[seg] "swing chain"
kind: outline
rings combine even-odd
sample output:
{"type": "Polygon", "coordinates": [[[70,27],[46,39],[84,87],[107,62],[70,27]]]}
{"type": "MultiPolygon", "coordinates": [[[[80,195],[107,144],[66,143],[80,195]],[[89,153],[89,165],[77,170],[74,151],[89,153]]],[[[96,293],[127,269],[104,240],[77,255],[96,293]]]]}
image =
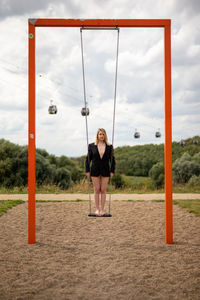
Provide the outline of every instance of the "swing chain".
{"type": "MultiPolygon", "coordinates": [[[[108,28],[110,29],[114,29],[118,31],[117,40],[116,62],[115,73],[115,79],[114,98],[113,118],[112,131],[112,146],[113,148],[111,154],[111,167],[112,165],[113,159],[114,139],[115,122],[116,106],[117,83],[118,67],[119,47],[119,28],[117,27],[113,28],[108,28]]],[[[84,62],[83,47],[83,43],[82,30],[85,29],[109,29],[107,28],[86,28],[82,27],[81,29],[80,27],[81,44],[81,48],[82,66],[83,83],[84,99],[84,104],[86,109],[87,104],[86,99],[86,92],[85,73],[84,62]]],[[[88,158],[88,164],[90,165],[89,147],[88,130],[88,125],[87,114],[85,114],[86,134],[88,158]]],[[[91,204],[90,183],[90,178],[88,178],[89,192],[89,212],[91,215],[91,204]]],[[[111,207],[111,192],[110,190],[109,198],[109,213],[110,215],[111,207]]],[[[110,188],[111,190],[112,185],[111,178],[110,181],[110,188]]]]}

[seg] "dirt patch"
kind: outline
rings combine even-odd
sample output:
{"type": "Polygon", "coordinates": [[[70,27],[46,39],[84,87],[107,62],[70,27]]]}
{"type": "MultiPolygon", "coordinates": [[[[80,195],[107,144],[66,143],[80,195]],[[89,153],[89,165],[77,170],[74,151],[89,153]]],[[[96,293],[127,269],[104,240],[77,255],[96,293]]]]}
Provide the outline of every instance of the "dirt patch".
{"type": "Polygon", "coordinates": [[[121,201],[112,203],[112,218],[91,218],[87,217],[88,209],[88,202],[36,203],[36,210],[37,214],[36,231],[37,244],[27,245],[27,202],[14,208],[0,218],[0,300],[15,299],[60,300],[65,299],[121,299],[200,299],[200,219],[177,206],[174,206],[174,245],[165,245],[164,214],[164,203],[140,202],[127,202],[121,201]]]}

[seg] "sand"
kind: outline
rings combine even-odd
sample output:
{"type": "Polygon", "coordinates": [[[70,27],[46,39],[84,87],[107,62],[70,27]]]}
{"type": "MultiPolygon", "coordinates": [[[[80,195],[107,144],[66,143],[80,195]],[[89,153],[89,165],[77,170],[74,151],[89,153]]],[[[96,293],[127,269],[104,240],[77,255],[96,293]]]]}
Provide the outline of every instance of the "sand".
{"type": "Polygon", "coordinates": [[[36,227],[36,236],[37,244],[27,245],[27,202],[17,206],[10,210],[0,218],[0,299],[5,300],[9,299],[46,300],[78,299],[82,300],[89,299],[126,299],[200,299],[200,218],[175,205],[174,208],[174,245],[165,245],[164,214],[164,203],[157,203],[149,201],[141,202],[113,201],[112,206],[112,218],[88,218],[88,202],[36,203],[37,222],[36,227]]]}
{"type": "MultiPolygon", "coordinates": [[[[121,200],[119,201],[126,200],[164,200],[165,198],[165,194],[161,193],[153,194],[135,194],[137,193],[131,194],[132,193],[128,194],[112,194],[111,197],[112,200],[121,200]]],[[[83,200],[89,200],[89,196],[86,192],[86,194],[69,193],[67,194],[36,194],[36,200],[74,200],[78,199],[83,200]]],[[[27,201],[28,199],[28,194],[0,194],[0,200],[22,200],[27,201]]],[[[173,193],[173,198],[174,200],[181,199],[200,199],[200,194],[196,193],[195,194],[185,193],[173,193]]],[[[94,200],[94,196],[95,195],[91,194],[91,199],[94,200]]]]}

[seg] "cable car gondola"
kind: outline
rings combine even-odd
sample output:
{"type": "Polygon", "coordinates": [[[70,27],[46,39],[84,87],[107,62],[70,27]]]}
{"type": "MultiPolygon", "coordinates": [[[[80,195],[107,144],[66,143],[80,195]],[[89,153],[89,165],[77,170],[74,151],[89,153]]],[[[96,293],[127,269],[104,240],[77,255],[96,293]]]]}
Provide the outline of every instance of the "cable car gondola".
{"type": "Polygon", "coordinates": [[[196,139],[192,141],[194,142],[193,143],[196,145],[200,142],[196,139]]]}
{"type": "Polygon", "coordinates": [[[159,128],[157,132],[156,130],[155,136],[156,138],[160,138],[161,137],[161,133],[159,128]]]}
{"type": "Polygon", "coordinates": [[[48,113],[51,114],[57,114],[57,106],[52,104],[53,100],[51,100],[50,103],[51,103],[48,109],[48,113]]]}
{"type": "Polygon", "coordinates": [[[134,135],[134,138],[137,138],[135,139],[140,138],[140,134],[137,130],[136,128],[134,135]]]}
{"type": "Polygon", "coordinates": [[[185,146],[185,142],[182,140],[181,139],[180,144],[183,148],[185,146]]]}
{"type": "Polygon", "coordinates": [[[81,115],[84,116],[88,116],[89,114],[89,108],[87,107],[83,107],[81,111],[81,115]]]}

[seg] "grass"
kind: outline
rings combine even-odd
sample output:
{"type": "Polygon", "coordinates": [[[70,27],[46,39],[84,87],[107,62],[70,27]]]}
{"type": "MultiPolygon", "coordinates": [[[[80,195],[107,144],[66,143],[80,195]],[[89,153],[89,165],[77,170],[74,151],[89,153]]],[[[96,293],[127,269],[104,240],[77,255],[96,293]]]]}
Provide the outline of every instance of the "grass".
{"type": "Polygon", "coordinates": [[[125,176],[128,177],[132,182],[137,184],[138,183],[142,183],[149,182],[152,180],[148,177],[140,176],[125,176]]]}
{"type": "Polygon", "coordinates": [[[186,184],[187,185],[179,185],[173,186],[173,193],[200,193],[200,188],[198,187],[190,187],[186,184]]]}
{"type": "MultiPolygon", "coordinates": [[[[146,200],[139,200],[138,200],[129,199],[125,201],[129,202],[146,202],[146,200]]],[[[118,200],[117,199],[117,201],[118,201],[118,200]]]]}
{"type": "Polygon", "coordinates": [[[26,187],[14,187],[12,188],[0,187],[0,194],[27,194],[28,192],[28,188],[26,187]]]}
{"type": "Polygon", "coordinates": [[[196,215],[196,216],[200,216],[200,200],[193,199],[195,200],[174,200],[173,202],[174,204],[179,206],[183,208],[188,210],[190,214],[191,213],[192,213],[196,215]]]}
{"type": "Polygon", "coordinates": [[[22,204],[25,202],[21,200],[0,200],[0,216],[1,216],[8,211],[8,210],[17,205],[22,204]]]}
{"type": "MultiPolygon", "coordinates": [[[[181,200],[173,200],[173,204],[176,205],[177,205],[182,208],[187,209],[188,212],[189,210],[189,213],[192,213],[196,215],[196,216],[200,216],[200,200],[198,199],[183,200],[179,199],[181,200]]],[[[152,200],[152,202],[164,202],[164,200],[152,200]]]]}
{"type": "Polygon", "coordinates": [[[164,200],[162,199],[159,199],[155,200],[150,200],[153,202],[158,202],[156,203],[164,202],[164,200]]]}
{"type": "MultiPolygon", "coordinates": [[[[107,191],[113,194],[118,193],[136,193],[140,194],[155,193],[157,194],[165,192],[164,188],[156,189],[153,185],[151,180],[149,177],[133,176],[127,176],[123,175],[125,182],[125,188],[117,189],[112,186],[108,185],[107,191]]],[[[89,189],[92,194],[93,190],[92,184],[88,185],[88,181],[84,179],[79,183],[77,183],[65,190],[61,189],[57,186],[53,185],[45,185],[36,187],[36,193],[49,194],[59,194],[78,193],[87,194],[89,189]]],[[[173,185],[173,193],[200,193],[200,187],[189,187],[186,183],[181,185],[173,185]]],[[[4,187],[0,187],[0,194],[28,194],[28,186],[25,187],[16,187],[8,189],[4,187]]]]}

